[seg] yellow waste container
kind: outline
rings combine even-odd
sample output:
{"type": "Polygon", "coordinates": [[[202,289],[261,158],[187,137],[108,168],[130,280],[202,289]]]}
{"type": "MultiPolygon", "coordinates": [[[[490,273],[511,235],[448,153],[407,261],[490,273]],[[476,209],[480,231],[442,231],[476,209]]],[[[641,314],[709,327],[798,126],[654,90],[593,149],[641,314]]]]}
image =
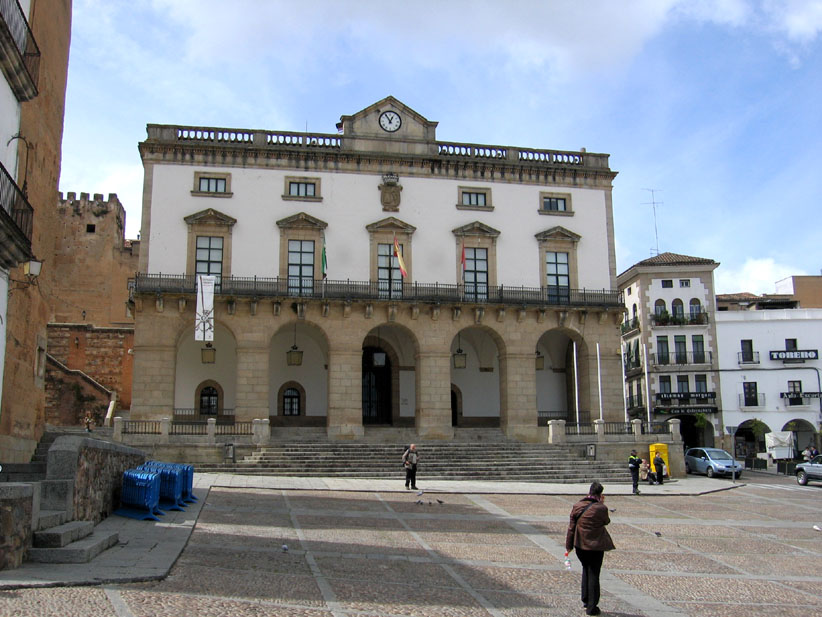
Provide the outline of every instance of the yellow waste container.
{"type": "Polygon", "coordinates": [[[658,451],[664,461],[665,467],[666,477],[670,477],[670,466],[668,452],[668,445],[664,443],[654,443],[649,445],[649,450],[651,470],[655,472],[656,471],[653,465],[653,460],[658,451]]]}

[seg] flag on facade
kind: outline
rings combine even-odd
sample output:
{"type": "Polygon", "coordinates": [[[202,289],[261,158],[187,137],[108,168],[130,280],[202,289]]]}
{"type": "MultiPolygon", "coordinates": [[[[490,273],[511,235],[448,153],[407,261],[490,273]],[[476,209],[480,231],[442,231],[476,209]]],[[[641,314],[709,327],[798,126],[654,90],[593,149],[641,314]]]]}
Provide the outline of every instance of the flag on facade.
{"type": "Polygon", "coordinates": [[[200,341],[214,341],[214,293],[216,281],[216,276],[210,276],[198,275],[198,285],[197,302],[195,314],[195,340],[200,341]]]}
{"type": "Polygon", "coordinates": [[[323,237],[322,258],[321,257],[322,274],[322,278],[325,279],[327,278],[327,259],[326,248],[325,237],[323,237]]]}
{"type": "Polygon", "coordinates": [[[397,259],[401,274],[403,278],[407,277],[407,272],[402,256],[400,252],[398,241],[395,235],[394,237],[394,245],[393,254],[397,259]]]}

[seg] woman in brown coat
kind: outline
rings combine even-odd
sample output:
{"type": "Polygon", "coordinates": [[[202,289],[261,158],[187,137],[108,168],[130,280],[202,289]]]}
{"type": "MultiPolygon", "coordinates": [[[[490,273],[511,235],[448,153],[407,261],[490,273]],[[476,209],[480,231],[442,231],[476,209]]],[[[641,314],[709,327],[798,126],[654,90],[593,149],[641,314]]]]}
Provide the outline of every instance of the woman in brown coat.
{"type": "Polygon", "coordinates": [[[595,480],[590,487],[588,495],[573,506],[566,536],[566,554],[575,549],[582,567],[581,596],[587,615],[599,615],[600,584],[599,579],[604,552],[616,548],[605,526],[610,522],[608,508],[604,505],[603,486],[595,480]]]}

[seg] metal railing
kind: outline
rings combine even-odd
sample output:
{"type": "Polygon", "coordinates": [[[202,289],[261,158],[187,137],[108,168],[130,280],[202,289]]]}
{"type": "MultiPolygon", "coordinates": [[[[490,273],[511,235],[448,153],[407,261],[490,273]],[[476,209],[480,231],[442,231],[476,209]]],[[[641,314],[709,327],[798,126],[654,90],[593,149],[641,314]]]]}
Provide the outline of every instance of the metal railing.
{"type": "Polygon", "coordinates": [[[174,435],[208,435],[207,426],[208,426],[206,421],[175,422],[171,423],[169,434],[174,435]]]}
{"type": "Polygon", "coordinates": [[[669,366],[680,365],[703,364],[710,364],[712,361],[712,351],[689,351],[691,352],[682,351],[668,352],[659,352],[650,354],[652,364],[656,366],[669,366]]]}
{"type": "Polygon", "coordinates": [[[621,326],[621,330],[622,334],[625,334],[632,331],[640,329],[640,323],[638,318],[633,318],[628,321],[623,322],[621,326]]]}
{"type": "Polygon", "coordinates": [[[33,209],[27,199],[4,166],[0,162],[0,208],[7,214],[29,242],[31,241],[33,216],[33,209]]]}
{"type": "MultiPolygon", "coordinates": [[[[296,285],[286,277],[248,277],[224,276],[216,293],[221,296],[236,297],[306,298],[350,301],[361,300],[385,300],[409,302],[530,305],[545,306],[620,306],[620,292],[613,290],[599,290],[541,287],[488,286],[482,293],[460,284],[420,283],[404,283],[387,293],[383,281],[321,280],[313,281],[313,285],[296,285]]],[[[174,293],[195,294],[197,287],[196,275],[147,274],[138,273],[130,286],[137,293],[174,293]]]]}
{"type": "Polygon", "coordinates": [[[253,430],[252,428],[253,424],[251,421],[242,421],[238,422],[235,422],[231,424],[217,424],[215,428],[216,432],[216,435],[253,435],[253,430]]]}
{"type": "Polygon", "coordinates": [[[234,423],[235,410],[232,408],[224,408],[217,414],[202,413],[198,408],[173,408],[173,421],[178,422],[205,421],[209,418],[215,418],[217,424],[227,424],[234,423]]]}
{"type": "Polygon", "coordinates": [[[760,364],[760,356],[758,351],[751,351],[749,352],[737,352],[738,360],[738,364],[760,364]]]}
{"type": "Polygon", "coordinates": [[[565,428],[565,435],[596,435],[595,425],[592,423],[566,423],[565,428]]]}
{"type": "Polygon", "coordinates": [[[604,422],[604,431],[606,435],[632,434],[633,432],[632,424],[629,422],[604,422]]]}
{"type": "Polygon", "coordinates": [[[655,313],[651,314],[651,320],[653,325],[658,326],[673,326],[696,325],[704,325],[708,324],[708,313],[703,311],[702,312],[680,313],[668,314],[670,313],[655,313]]]}
{"type": "Polygon", "coordinates": [[[157,420],[123,420],[123,434],[161,434],[161,422],[157,420]]]}
{"type": "Polygon", "coordinates": [[[640,396],[629,395],[626,398],[627,409],[634,409],[644,407],[643,398],[640,396]]]}
{"type": "Polygon", "coordinates": [[[624,367],[626,371],[642,368],[641,358],[635,357],[628,357],[627,354],[624,358],[624,367]]]}
{"type": "Polygon", "coordinates": [[[758,393],[755,395],[745,395],[744,393],[738,395],[739,407],[761,407],[765,405],[765,393],[758,393]]]}
{"type": "Polygon", "coordinates": [[[667,422],[650,422],[644,421],[642,424],[642,434],[667,434],[671,432],[671,425],[667,422]]]}
{"type": "MultiPolygon", "coordinates": [[[[37,86],[41,53],[24,14],[17,0],[0,0],[0,16],[13,40],[23,66],[31,82],[31,86],[22,91],[15,90],[15,94],[20,101],[27,101],[37,96],[37,86]]],[[[20,81],[16,79],[9,79],[11,85],[20,81]]]]}

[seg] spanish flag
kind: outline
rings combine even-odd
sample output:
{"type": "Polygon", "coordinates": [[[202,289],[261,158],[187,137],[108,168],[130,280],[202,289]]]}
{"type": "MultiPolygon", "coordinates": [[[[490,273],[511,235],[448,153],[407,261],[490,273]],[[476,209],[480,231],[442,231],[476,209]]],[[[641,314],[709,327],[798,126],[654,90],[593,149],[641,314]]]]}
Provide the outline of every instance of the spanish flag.
{"type": "Polygon", "coordinates": [[[403,278],[407,277],[407,272],[400,250],[397,238],[394,235],[394,243],[393,254],[396,258],[400,269],[401,274],[403,278]]]}

